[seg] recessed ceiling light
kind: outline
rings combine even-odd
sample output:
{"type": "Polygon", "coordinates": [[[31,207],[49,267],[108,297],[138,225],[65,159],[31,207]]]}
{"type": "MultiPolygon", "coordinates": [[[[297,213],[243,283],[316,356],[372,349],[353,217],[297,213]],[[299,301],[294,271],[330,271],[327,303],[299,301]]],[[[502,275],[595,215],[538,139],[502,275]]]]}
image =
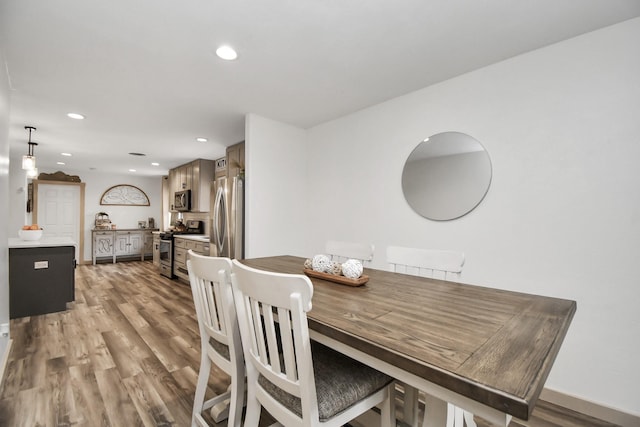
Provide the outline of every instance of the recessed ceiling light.
{"type": "Polygon", "coordinates": [[[198,142],[207,142],[208,140],[207,138],[201,137],[197,137],[196,140],[198,142]]]}
{"type": "Polygon", "coordinates": [[[62,152],[64,153],[59,153],[63,156],[65,156],[69,157],[73,155],[70,153],[62,152]]]}
{"type": "Polygon", "coordinates": [[[129,172],[136,172],[136,169],[129,169],[129,172]]]}
{"type": "Polygon", "coordinates": [[[85,116],[81,114],[75,113],[68,113],[67,116],[73,119],[81,120],[86,118],[85,117],[85,116]]]}
{"type": "Polygon", "coordinates": [[[57,162],[58,165],[65,165],[65,162],[57,162]]]}
{"type": "Polygon", "coordinates": [[[225,46],[220,46],[216,51],[217,56],[225,60],[235,60],[238,56],[236,51],[232,48],[230,46],[224,45],[225,46]]]}
{"type": "Polygon", "coordinates": [[[155,162],[151,163],[152,166],[159,166],[159,163],[155,162]]]}

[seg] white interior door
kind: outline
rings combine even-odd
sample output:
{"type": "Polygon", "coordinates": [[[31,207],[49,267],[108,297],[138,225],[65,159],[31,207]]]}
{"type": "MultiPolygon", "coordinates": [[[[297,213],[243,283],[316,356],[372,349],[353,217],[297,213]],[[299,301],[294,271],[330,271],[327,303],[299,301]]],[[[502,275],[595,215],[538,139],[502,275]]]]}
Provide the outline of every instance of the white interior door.
{"type": "Polygon", "coordinates": [[[76,243],[76,260],[80,260],[79,256],[80,230],[80,190],[79,186],[73,185],[66,185],[46,184],[40,183],[38,187],[37,201],[38,199],[37,223],[43,230],[43,235],[51,237],[71,237],[76,243]]]}

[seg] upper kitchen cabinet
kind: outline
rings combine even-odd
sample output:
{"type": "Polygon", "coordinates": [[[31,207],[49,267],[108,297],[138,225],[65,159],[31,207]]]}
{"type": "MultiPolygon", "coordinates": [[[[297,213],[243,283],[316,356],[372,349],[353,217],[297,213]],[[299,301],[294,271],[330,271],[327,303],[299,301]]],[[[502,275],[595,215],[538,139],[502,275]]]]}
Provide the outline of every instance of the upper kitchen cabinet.
{"type": "Polygon", "coordinates": [[[191,190],[191,212],[208,212],[210,196],[210,183],[214,178],[214,160],[198,159],[180,166],[169,171],[169,184],[170,192],[169,197],[171,210],[174,210],[173,201],[173,197],[176,192],[187,190],[191,190]]]}
{"type": "Polygon", "coordinates": [[[244,141],[227,148],[226,155],[227,153],[227,176],[231,177],[244,175],[245,167],[245,145],[244,141]]]}
{"type": "Polygon", "coordinates": [[[192,178],[191,197],[191,202],[192,204],[191,211],[196,212],[209,212],[210,194],[210,187],[214,177],[214,160],[197,159],[191,163],[192,178]]]}
{"type": "Polygon", "coordinates": [[[192,163],[188,163],[180,166],[171,170],[170,171],[169,175],[172,182],[171,186],[174,193],[179,191],[188,190],[192,190],[193,184],[193,168],[192,163]]]}

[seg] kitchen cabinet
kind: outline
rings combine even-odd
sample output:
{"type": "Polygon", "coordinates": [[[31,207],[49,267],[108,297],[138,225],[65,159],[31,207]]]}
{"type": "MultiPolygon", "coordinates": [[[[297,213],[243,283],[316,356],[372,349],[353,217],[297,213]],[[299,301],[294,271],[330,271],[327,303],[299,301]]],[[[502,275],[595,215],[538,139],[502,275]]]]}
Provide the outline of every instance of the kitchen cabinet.
{"type": "Polygon", "coordinates": [[[158,233],[154,233],[153,235],[152,233],[152,242],[153,248],[152,246],[153,254],[153,263],[156,267],[160,268],[161,263],[160,252],[160,236],[158,233]]]}
{"type": "Polygon", "coordinates": [[[147,257],[151,259],[153,252],[153,237],[152,232],[158,229],[120,229],[118,230],[92,230],[92,262],[95,265],[99,259],[109,258],[111,263],[115,263],[118,257],[139,257],[143,262],[147,257]]]}
{"type": "Polygon", "coordinates": [[[192,189],[192,183],[193,179],[192,174],[192,167],[191,163],[188,163],[175,168],[169,170],[169,178],[170,196],[172,197],[175,192],[192,189]]]}
{"type": "Polygon", "coordinates": [[[174,259],[173,257],[174,264],[173,268],[174,272],[174,275],[185,280],[189,280],[187,267],[186,262],[187,258],[186,239],[182,238],[174,237],[174,259]]]}
{"type": "Polygon", "coordinates": [[[114,250],[114,245],[115,237],[113,231],[95,231],[94,229],[92,242],[93,248],[92,255],[93,263],[95,266],[97,258],[101,258],[110,257],[115,263],[114,250]]]}
{"type": "Polygon", "coordinates": [[[43,237],[42,241],[32,243],[9,239],[9,310],[11,319],[67,310],[67,303],[75,300],[75,243],[69,238],[57,238],[58,240],[67,239],[68,243],[47,243],[47,239],[43,237]]]}
{"type": "Polygon", "coordinates": [[[227,148],[226,152],[227,156],[227,176],[231,178],[237,176],[244,176],[245,154],[245,145],[244,141],[233,145],[227,148]]]}
{"type": "Polygon", "coordinates": [[[188,251],[192,250],[196,253],[207,256],[210,256],[210,243],[201,237],[196,238],[192,237],[174,237],[174,275],[184,280],[189,281],[188,271],[186,263],[188,258],[188,251]]]}
{"type": "Polygon", "coordinates": [[[192,167],[191,163],[180,166],[178,169],[176,177],[178,181],[177,184],[176,191],[189,190],[193,190],[193,176],[192,167]]]}
{"type": "Polygon", "coordinates": [[[143,232],[142,235],[143,248],[142,255],[142,259],[151,258],[153,257],[153,251],[154,235],[150,232],[143,232]]]}
{"type": "Polygon", "coordinates": [[[209,212],[211,184],[214,178],[214,160],[197,159],[191,163],[192,181],[191,194],[192,202],[191,211],[196,212],[209,212]]]}
{"type": "Polygon", "coordinates": [[[170,209],[174,211],[173,200],[175,192],[186,190],[191,190],[191,212],[208,212],[209,208],[210,194],[210,184],[213,180],[215,167],[213,160],[197,159],[187,164],[182,165],[169,171],[169,184],[170,192],[169,196],[170,204],[170,209]]]}
{"type": "Polygon", "coordinates": [[[132,231],[117,231],[115,235],[115,242],[114,247],[116,256],[127,256],[140,255],[142,250],[142,236],[140,232],[132,231]]]}

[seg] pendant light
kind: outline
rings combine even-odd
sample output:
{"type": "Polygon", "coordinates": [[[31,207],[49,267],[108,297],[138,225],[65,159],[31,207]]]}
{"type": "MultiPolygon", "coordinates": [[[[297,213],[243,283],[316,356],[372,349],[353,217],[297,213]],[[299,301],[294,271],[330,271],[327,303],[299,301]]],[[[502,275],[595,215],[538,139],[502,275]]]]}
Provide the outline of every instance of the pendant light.
{"type": "Polygon", "coordinates": [[[28,150],[28,155],[23,156],[22,163],[22,170],[34,170],[36,167],[36,159],[34,155],[34,146],[39,145],[36,143],[31,141],[31,133],[37,129],[31,126],[24,126],[29,131],[28,150]]]}

